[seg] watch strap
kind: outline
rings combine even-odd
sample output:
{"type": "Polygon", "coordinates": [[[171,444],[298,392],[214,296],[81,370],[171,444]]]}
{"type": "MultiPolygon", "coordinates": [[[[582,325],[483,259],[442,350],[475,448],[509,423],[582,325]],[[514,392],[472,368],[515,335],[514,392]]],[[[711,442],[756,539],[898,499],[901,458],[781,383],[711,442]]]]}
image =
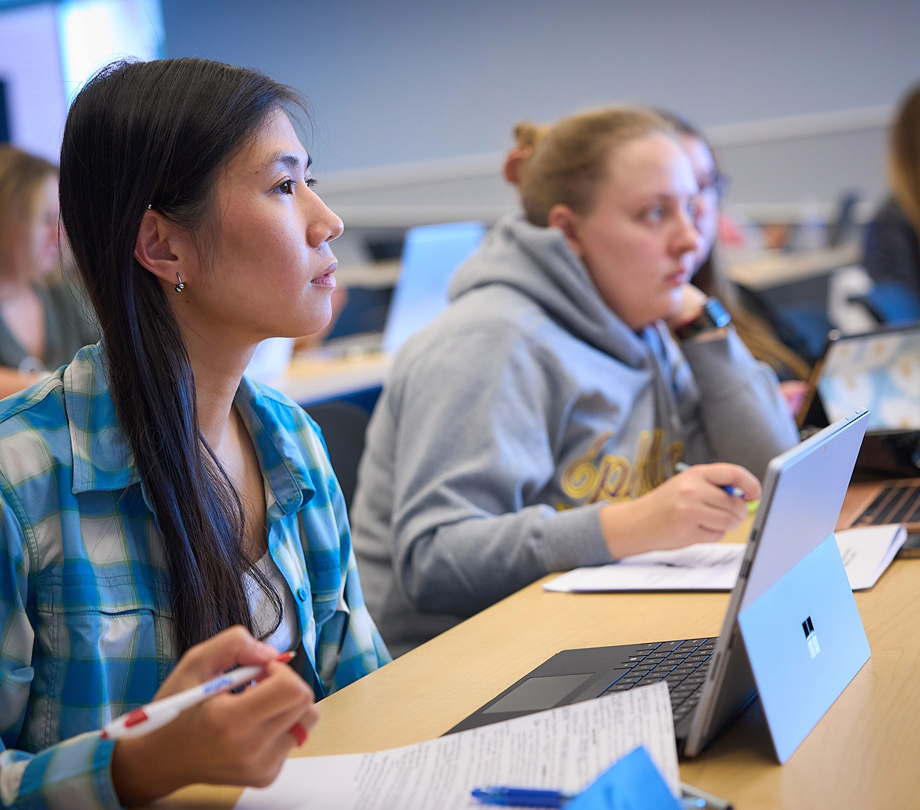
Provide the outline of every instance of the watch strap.
{"type": "Polygon", "coordinates": [[[674,330],[676,336],[681,340],[687,340],[697,336],[702,333],[727,326],[731,320],[731,316],[718,299],[710,297],[704,302],[702,312],[695,318],[686,324],[674,330]]]}

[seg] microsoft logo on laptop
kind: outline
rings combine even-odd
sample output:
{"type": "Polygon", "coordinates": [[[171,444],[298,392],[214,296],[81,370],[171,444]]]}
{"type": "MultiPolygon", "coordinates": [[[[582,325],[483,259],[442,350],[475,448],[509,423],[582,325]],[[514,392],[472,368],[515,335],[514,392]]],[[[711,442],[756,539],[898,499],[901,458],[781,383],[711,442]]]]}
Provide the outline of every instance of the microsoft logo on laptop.
{"type": "Polygon", "coordinates": [[[810,615],[802,624],[806,639],[808,648],[812,659],[814,659],[820,651],[820,648],[810,615]]]}

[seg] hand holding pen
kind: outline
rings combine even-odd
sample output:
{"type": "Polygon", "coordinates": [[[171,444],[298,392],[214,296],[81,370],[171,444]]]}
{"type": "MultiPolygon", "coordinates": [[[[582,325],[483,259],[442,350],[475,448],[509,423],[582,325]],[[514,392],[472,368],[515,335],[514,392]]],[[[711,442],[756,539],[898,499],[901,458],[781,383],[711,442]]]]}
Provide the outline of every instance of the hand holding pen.
{"type": "Polygon", "coordinates": [[[757,478],[743,467],[728,463],[710,463],[685,468],[634,500],[624,498],[601,507],[599,514],[602,532],[612,557],[616,559],[647,551],[674,549],[698,543],[719,541],[724,534],[740,525],[748,516],[747,503],[760,498],[761,486],[757,478]]]}
{"type": "MultiPolygon", "coordinates": [[[[174,720],[183,711],[221,693],[251,685],[264,675],[265,666],[247,666],[231,670],[216,677],[199,686],[190,688],[168,697],[164,697],[129,712],[108,723],[102,730],[102,739],[120,739],[141,736],[161,727],[174,720]]],[[[300,724],[296,724],[291,731],[301,745],[306,739],[306,732],[300,724]]],[[[295,655],[292,651],[277,656],[276,661],[283,664],[290,662],[295,655]]]]}
{"type": "MultiPolygon", "coordinates": [[[[243,627],[234,627],[191,649],[182,657],[145,712],[148,720],[139,719],[132,727],[147,726],[148,734],[117,737],[112,758],[112,781],[122,805],[143,805],[189,784],[200,783],[262,787],[272,783],[290,751],[305,741],[306,735],[319,719],[312,691],[302,678],[278,657],[276,650],[255,640],[243,627]],[[155,703],[172,699],[168,712],[191,697],[185,691],[193,688],[200,697],[201,687],[233,667],[256,667],[256,685],[238,694],[222,691],[181,710],[166,724],[154,729],[152,718],[163,719],[155,703]]],[[[253,675],[252,669],[230,680],[253,675]]]]}

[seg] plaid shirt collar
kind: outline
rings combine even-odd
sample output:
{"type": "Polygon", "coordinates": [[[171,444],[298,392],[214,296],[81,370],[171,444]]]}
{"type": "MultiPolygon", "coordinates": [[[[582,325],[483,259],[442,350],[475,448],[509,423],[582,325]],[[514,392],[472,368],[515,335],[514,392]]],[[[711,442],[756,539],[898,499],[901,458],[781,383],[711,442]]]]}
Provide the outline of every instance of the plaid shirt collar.
{"type": "MultiPolygon", "coordinates": [[[[101,343],[82,349],[77,358],[87,362],[73,362],[65,370],[63,376],[65,406],[68,414],[73,461],[72,493],[119,490],[140,483],[148,508],[150,503],[131,451],[118,424],[107,380],[104,352],[101,343]]],[[[269,500],[269,519],[276,508],[283,515],[293,514],[314,496],[314,490],[302,471],[310,466],[288,431],[280,424],[263,398],[264,394],[248,378],[242,377],[234,402],[249,433],[272,496],[269,500]]]]}

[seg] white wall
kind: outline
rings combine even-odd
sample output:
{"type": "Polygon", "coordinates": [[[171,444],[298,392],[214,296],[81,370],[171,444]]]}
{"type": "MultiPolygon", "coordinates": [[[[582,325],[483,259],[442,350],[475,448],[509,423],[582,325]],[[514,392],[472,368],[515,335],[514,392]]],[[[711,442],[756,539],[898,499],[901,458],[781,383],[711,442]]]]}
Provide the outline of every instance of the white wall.
{"type": "Polygon", "coordinates": [[[0,27],[0,76],[7,84],[7,101],[9,109],[12,142],[27,150],[38,154],[56,163],[59,158],[61,136],[66,115],[66,102],[62,78],[58,43],[57,20],[54,4],[44,3],[26,7],[3,11],[0,27]]]}
{"type": "Polygon", "coordinates": [[[197,55],[261,69],[308,94],[315,107],[319,133],[314,148],[321,172],[497,152],[509,146],[511,127],[518,119],[551,120],[580,107],[620,100],[640,101],[675,109],[705,127],[824,112],[893,105],[908,84],[920,78],[920,3],[897,0],[692,0],[401,0],[397,2],[362,0],[163,0],[168,55],[197,55]]]}

